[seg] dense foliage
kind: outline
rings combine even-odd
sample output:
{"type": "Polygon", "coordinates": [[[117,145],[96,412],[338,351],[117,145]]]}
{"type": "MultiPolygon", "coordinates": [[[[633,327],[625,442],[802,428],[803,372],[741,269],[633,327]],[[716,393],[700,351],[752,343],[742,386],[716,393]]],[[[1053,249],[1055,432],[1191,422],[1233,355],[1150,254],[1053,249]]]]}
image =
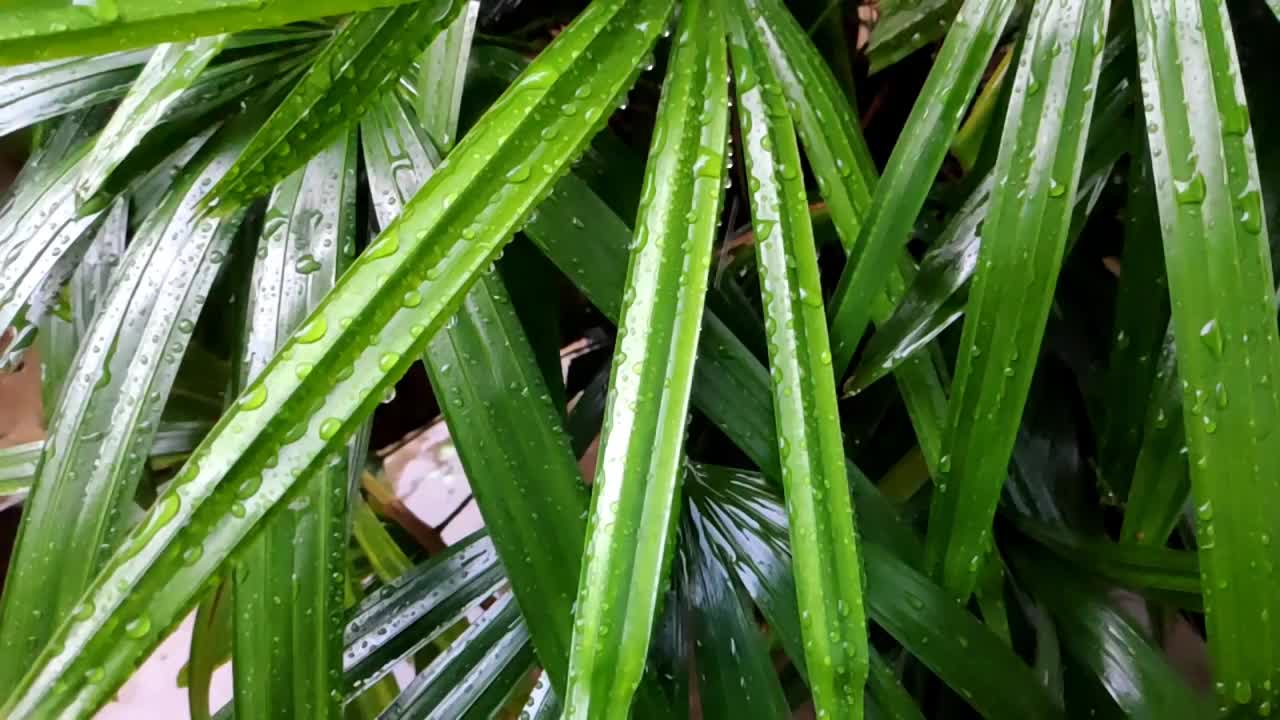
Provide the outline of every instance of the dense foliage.
{"type": "Polygon", "coordinates": [[[1280,445],[1280,353],[1271,247],[1280,169],[1279,6],[1239,0],[892,0],[861,6],[836,0],[312,0],[17,1],[0,11],[0,144],[25,164],[0,207],[0,366],[40,365],[45,439],[0,450],[0,507],[22,518],[0,601],[0,717],[92,717],[183,618],[197,615],[185,682],[193,718],[671,718],[1267,718],[1280,692],[1280,445]],[[375,449],[431,422],[444,422],[486,527],[451,545],[395,503],[375,449]],[[210,709],[210,674],[230,661],[234,701],[210,709]]]}

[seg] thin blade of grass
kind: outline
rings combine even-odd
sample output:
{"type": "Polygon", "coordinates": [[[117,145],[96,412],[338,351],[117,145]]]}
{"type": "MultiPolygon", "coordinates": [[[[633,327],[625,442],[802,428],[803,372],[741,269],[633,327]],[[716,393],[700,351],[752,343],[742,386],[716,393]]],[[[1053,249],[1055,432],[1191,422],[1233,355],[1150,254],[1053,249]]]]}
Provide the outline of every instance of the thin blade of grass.
{"type": "Polygon", "coordinates": [[[989,534],[1029,390],[1066,245],[1107,31],[1108,5],[1098,0],[1065,3],[1038,2],[1034,9],[1018,66],[1004,132],[1005,142],[993,172],[996,177],[958,354],[941,474],[931,503],[925,565],[957,598],[967,598],[974,588],[989,547],[989,534]]]}
{"type": "Polygon", "coordinates": [[[876,297],[883,292],[895,261],[900,255],[910,231],[993,52],[1001,32],[1014,6],[1009,0],[966,0],[945,42],[896,145],[876,190],[858,242],[861,254],[857,262],[844,269],[829,311],[832,340],[832,363],[837,376],[843,376],[864,333],[876,297]]]}
{"type": "Polygon", "coordinates": [[[796,558],[796,590],[802,617],[809,682],[818,714],[834,718],[862,718],[868,650],[854,512],[846,486],[843,447],[816,254],[795,133],[779,83],[751,26],[751,17],[744,1],[731,4],[730,39],[743,148],[749,179],[752,217],[763,297],[778,447],[791,531],[801,551],[796,558]]]}
{"type": "Polygon", "coordinates": [[[305,474],[319,470],[372,411],[455,308],[480,271],[492,261],[520,222],[580,153],[657,38],[671,10],[671,0],[607,0],[595,2],[539,56],[522,77],[457,146],[456,161],[442,164],[401,214],[362,255],[292,339],[212,431],[175,479],[174,485],[87,592],[91,610],[62,627],[56,643],[35,665],[3,711],[13,715],[87,714],[104,702],[138,662],[193,605],[199,590],[232,551],[305,474]],[[236,487],[259,474],[263,479],[253,499],[236,498],[236,487]],[[422,298],[420,305],[403,303],[410,292],[422,298]],[[102,674],[89,683],[88,670],[102,667],[102,674]],[[574,102],[576,113],[564,114],[563,105],[574,102]],[[243,517],[230,511],[237,501],[244,509],[243,517]],[[121,638],[114,628],[131,627],[121,638]]]}
{"type": "Polygon", "coordinates": [[[725,170],[729,111],[727,52],[721,17],[713,0],[687,0],[683,5],[658,111],[632,247],[595,479],[584,560],[578,588],[569,681],[564,696],[567,718],[625,717],[644,670],[658,604],[670,570],[675,525],[679,514],[679,481],[683,472],[685,432],[714,240],[718,229],[725,170]]]}
{"type": "Polygon", "coordinates": [[[1270,710],[1280,689],[1280,597],[1274,576],[1258,569],[1272,567],[1279,558],[1270,538],[1276,519],[1275,485],[1280,461],[1268,439],[1280,422],[1280,395],[1274,381],[1280,371],[1271,259],[1267,244],[1255,153],[1231,26],[1225,5],[1180,0],[1142,0],[1135,5],[1140,70],[1147,117],[1148,140],[1163,236],[1177,360],[1186,407],[1183,415],[1197,515],[1197,540],[1203,576],[1207,631],[1219,704],[1261,714],[1270,710]]]}

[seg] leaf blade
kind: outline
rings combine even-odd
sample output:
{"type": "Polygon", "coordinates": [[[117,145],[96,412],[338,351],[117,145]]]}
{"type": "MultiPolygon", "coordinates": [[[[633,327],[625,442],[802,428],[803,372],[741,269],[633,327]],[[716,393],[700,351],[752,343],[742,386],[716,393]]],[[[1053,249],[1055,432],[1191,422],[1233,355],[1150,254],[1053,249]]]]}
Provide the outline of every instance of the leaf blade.
{"type": "Polygon", "coordinates": [[[678,484],[684,461],[684,438],[714,239],[719,222],[728,122],[727,52],[721,22],[712,1],[694,0],[683,5],[656,122],[629,265],[594,486],[583,567],[578,587],[569,681],[564,696],[567,718],[621,717],[629,707],[644,670],[663,579],[669,575],[672,552],[668,546],[679,512],[678,484]]]}
{"type": "Polygon", "coordinates": [[[750,28],[750,16],[744,3],[738,2],[731,15],[730,41],[744,150],[751,187],[751,203],[765,313],[777,438],[792,535],[804,550],[796,559],[797,599],[808,622],[802,630],[810,684],[818,714],[839,718],[861,718],[868,649],[853,509],[845,485],[844,456],[817,261],[800,166],[798,146],[778,82],[750,28]]]}
{"type": "Polygon", "coordinates": [[[1093,103],[1092,87],[1097,83],[1109,16],[1107,5],[1089,0],[1067,4],[1037,3],[1019,61],[1000,154],[994,171],[996,180],[965,321],[952,391],[943,471],[931,504],[925,559],[931,573],[960,598],[967,598],[974,588],[1028,393],[1065,249],[1093,103]]]}

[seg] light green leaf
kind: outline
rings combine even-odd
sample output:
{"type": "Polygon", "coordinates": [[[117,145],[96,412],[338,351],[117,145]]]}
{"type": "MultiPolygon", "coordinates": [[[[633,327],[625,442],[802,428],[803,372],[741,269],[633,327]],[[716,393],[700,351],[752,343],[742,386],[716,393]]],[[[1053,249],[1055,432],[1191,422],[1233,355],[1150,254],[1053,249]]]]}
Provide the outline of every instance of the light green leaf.
{"type": "Polygon", "coordinates": [[[251,2],[229,2],[225,0],[188,0],[179,4],[166,0],[87,0],[83,2],[63,3],[26,2],[0,10],[0,65],[11,65],[81,55],[93,55],[172,42],[188,42],[200,37],[258,28],[271,28],[296,21],[333,16],[397,4],[404,0],[317,0],[303,4],[287,0],[255,0],[251,2]]]}
{"type": "Polygon", "coordinates": [[[685,0],[660,100],[631,253],[594,486],[584,561],[578,588],[569,681],[565,694],[566,718],[625,717],[644,670],[655,616],[672,557],[670,546],[679,512],[679,480],[683,471],[685,430],[714,240],[719,224],[729,114],[727,52],[720,12],[712,0],[685,0]]]}
{"type": "Polygon", "coordinates": [[[757,38],[751,32],[748,10],[741,0],[733,5],[730,35],[744,156],[746,160],[767,333],[778,448],[794,546],[804,549],[796,557],[796,589],[804,623],[803,632],[810,687],[818,714],[834,718],[861,718],[863,688],[867,672],[867,635],[861,588],[861,571],[850,496],[846,491],[843,447],[816,254],[795,135],[778,81],[757,38]]]}
{"type": "Polygon", "coordinates": [[[1178,0],[1141,0],[1135,4],[1139,62],[1153,174],[1163,234],[1177,361],[1185,402],[1183,417],[1197,511],[1197,540],[1203,577],[1208,639],[1219,703],[1230,706],[1250,706],[1245,712],[1269,712],[1280,689],[1280,592],[1273,574],[1257,571],[1275,565],[1279,546],[1270,542],[1278,510],[1274,490],[1280,462],[1270,439],[1280,421],[1280,394],[1273,379],[1280,377],[1280,342],[1277,338],[1273,280],[1253,142],[1230,21],[1225,6],[1178,0]]]}
{"type": "MultiPolygon", "coordinates": [[[[588,495],[529,344],[498,272],[488,271],[477,282],[450,321],[429,344],[423,358],[471,488],[498,551],[541,660],[555,684],[562,686],[568,669],[572,617],[563,608],[572,605],[585,533],[588,495]],[[527,471],[530,467],[541,468],[535,477],[527,471]]],[[[367,171],[379,222],[389,223],[432,172],[434,149],[408,106],[389,94],[363,122],[367,171]]]]}

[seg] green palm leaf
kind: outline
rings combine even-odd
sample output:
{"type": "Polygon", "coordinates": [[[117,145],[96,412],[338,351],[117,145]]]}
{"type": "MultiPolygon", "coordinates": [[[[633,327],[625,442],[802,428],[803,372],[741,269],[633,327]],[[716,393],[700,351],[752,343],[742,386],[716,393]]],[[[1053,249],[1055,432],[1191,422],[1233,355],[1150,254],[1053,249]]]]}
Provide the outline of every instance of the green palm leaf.
{"type": "Polygon", "coordinates": [[[623,717],[642,676],[661,589],[670,571],[671,543],[678,514],[678,484],[684,460],[685,420],[689,406],[696,354],[724,177],[728,116],[727,50],[719,14],[713,2],[684,2],[660,104],[632,248],[600,446],[583,567],[579,583],[568,685],[564,694],[567,718],[623,717]]]}
{"type": "Polygon", "coordinates": [[[833,365],[838,376],[844,373],[865,330],[875,298],[884,290],[889,273],[923,204],[929,182],[937,172],[1014,5],[1004,0],[967,0],[942,49],[890,159],[876,191],[862,231],[860,259],[845,270],[830,308],[833,365]]]}
{"type": "Polygon", "coordinates": [[[1037,3],[1019,61],[1004,132],[1005,142],[994,170],[996,181],[959,349],[941,474],[931,507],[925,562],[943,585],[963,599],[972,592],[988,547],[990,525],[1007,471],[1063,257],[1080,172],[1107,28],[1108,10],[1106,4],[1086,2],[1062,4],[1037,3]]]}
{"type": "Polygon", "coordinates": [[[379,93],[396,81],[401,73],[461,11],[463,0],[427,0],[393,8],[373,10],[353,16],[334,34],[278,108],[258,130],[240,158],[210,193],[209,206],[225,202],[234,208],[265,193],[327,145],[366,110],[379,93]]]}
{"type": "Polygon", "coordinates": [[[5,10],[5,25],[0,30],[0,65],[9,65],[89,54],[98,54],[171,42],[185,43],[200,37],[258,28],[269,28],[297,21],[322,18],[398,4],[396,0],[321,0],[303,5],[285,0],[264,0],[252,3],[229,3],[224,0],[197,0],[175,4],[166,0],[89,0],[81,3],[55,4],[27,2],[5,10]]]}
{"type": "Polygon", "coordinates": [[[1203,572],[1208,636],[1215,667],[1216,691],[1222,703],[1270,710],[1277,690],[1276,664],[1280,654],[1280,609],[1270,574],[1260,579],[1256,568],[1269,567],[1278,559],[1269,539],[1276,515],[1271,493],[1277,459],[1266,440],[1280,420],[1280,397],[1271,381],[1280,369],[1274,305],[1274,289],[1253,142],[1229,20],[1224,7],[1178,2],[1144,2],[1134,5],[1153,175],[1162,226],[1178,368],[1185,401],[1183,417],[1197,508],[1197,537],[1203,572]],[[1256,592],[1229,590],[1260,582],[1256,592]]]}
{"type": "Polygon", "coordinates": [[[816,254],[800,168],[797,143],[778,82],[757,39],[750,34],[750,18],[743,3],[732,5],[731,44],[744,154],[747,165],[765,313],[778,445],[792,535],[801,551],[796,558],[796,589],[804,623],[805,653],[816,709],[826,717],[861,718],[862,693],[867,671],[867,642],[857,544],[849,495],[845,489],[844,461],[816,254]]]}
{"type": "Polygon", "coordinates": [[[130,669],[193,604],[199,588],[256,524],[294,485],[298,477],[320,469],[372,411],[394,379],[399,377],[540,196],[586,144],[598,120],[630,82],[633,69],[655,40],[670,9],[669,3],[653,0],[597,2],[536,61],[455,150],[457,162],[443,164],[394,223],[384,230],[239,401],[222,419],[175,480],[174,487],[102,572],[88,594],[93,606],[62,628],[58,641],[33,668],[5,710],[17,715],[86,714],[106,699],[130,669]],[[253,498],[236,498],[236,487],[260,474],[262,479],[253,498]],[[106,629],[128,626],[124,641],[106,629]],[[552,140],[540,137],[547,128],[555,128],[552,140]],[[562,112],[569,102],[577,103],[573,114],[562,112]]]}
{"type": "MultiPolygon", "coordinates": [[[[342,714],[338,686],[342,668],[341,636],[330,631],[343,611],[348,530],[348,496],[352,474],[362,470],[366,446],[358,436],[349,458],[339,452],[327,465],[301,481],[285,512],[272,517],[241,552],[233,577],[234,622],[233,665],[238,717],[293,715],[316,718],[337,718],[342,714]]],[[[243,343],[238,367],[237,390],[251,383],[343,273],[355,255],[357,138],[350,131],[278,186],[272,195],[245,295],[243,343]]],[[[238,488],[238,496],[253,497],[257,480],[251,477],[238,488]]]]}

